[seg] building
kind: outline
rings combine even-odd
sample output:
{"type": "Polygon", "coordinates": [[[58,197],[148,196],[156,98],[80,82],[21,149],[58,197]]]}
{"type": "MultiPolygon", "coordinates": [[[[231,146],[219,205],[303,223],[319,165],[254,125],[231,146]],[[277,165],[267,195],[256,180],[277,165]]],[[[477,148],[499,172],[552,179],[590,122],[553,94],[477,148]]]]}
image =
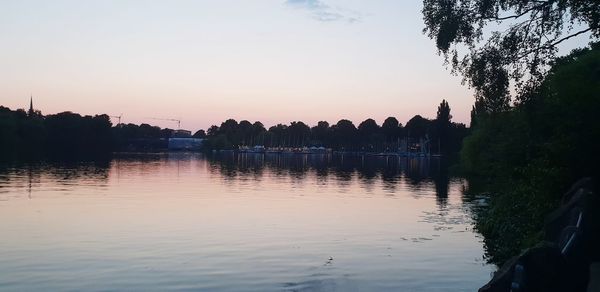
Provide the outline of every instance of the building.
{"type": "Polygon", "coordinates": [[[176,129],[178,130],[174,130],[171,136],[171,137],[176,138],[191,138],[192,136],[192,135],[191,131],[180,129],[176,129]]]}
{"type": "Polygon", "coordinates": [[[27,113],[29,117],[33,117],[36,113],[33,107],[32,95],[30,98],[30,105],[29,109],[27,113]]]}
{"type": "Polygon", "coordinates": [[[168,139],[168,150],[173,151],[195,151],[200,150],[201,147],[204,139],[196,138],[182,138],[174,137],[168,139]]]}

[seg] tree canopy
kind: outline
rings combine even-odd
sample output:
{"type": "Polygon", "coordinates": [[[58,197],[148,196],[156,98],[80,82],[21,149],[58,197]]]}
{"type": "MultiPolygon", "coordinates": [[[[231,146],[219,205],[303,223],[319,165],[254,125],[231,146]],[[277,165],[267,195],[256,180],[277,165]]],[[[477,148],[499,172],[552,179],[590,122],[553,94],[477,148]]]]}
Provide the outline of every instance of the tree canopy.
{"type": "Polygon", "coordinates": [[[500,263],[538,242],[547,213],[558,207],[562,195],[573,182],[583,177],[600,178],[600,156],[597,150],[600,139],[600,125],[597,121],[597,114],[600,110],[600,100],[597,95],[600,90],[600,45],[596,43],[587,48],[574,50],[571,54],[556,59],[540,86],[533,91],[528,102],[517,105],[509,110],[493,116],[487,115],[480,116],[470,135],[465,138],[461,152],[461,166],[471,177],[474,185],[483,181],[491,185],[483,186],[491,194],[488,208],[482,209],[477,216],[477,230],[482,233],[490,261],[500,263]],[[483,178],[480,182],[476,177],[483,178]]]}
{"type": "Polygon", "coordinates": [[[380,126],[373,118],[367,118],[356,126],[354,122],[347,119],[342,119],[332,124],[326,121],[320,121],[312,127],[301,121],[293,121],[288,124],[277,124],[266,129],[262,123],[258,121],[253,123],[251,128],[249,121],[242,121],[238,123],[233,119],[228,119],[219,126],[213,125],[206,132],[205,150],[236,149],[240,147],[250,147],[258,145],[266,147],[300,147],[321,146],[336,150],[374,152],[399,151],[403,144],[403,140],[410,143],[418,141],[422,138],[430,142],[432,152],[448,155],[457,153],[468,130],[464,124],[451,122],[450,106],[446,100],[442,100],[438,108],[438,114],[436,119],[427,119],[417,114],[407,122],[406,128],[394,117],[387,117],[380,126]]]}
{"type": "Polygon", "coordinates": [[[452,118],[452,116],[450,113],[450,108],[448,103],[444,98],[438,107],[436,120],[440,123],[445,124],[449,124],[452,118]]]}
{"type": "Polygon", "coordinates": [[[424,33],[436,41],[436,46],[454,72],[462,74],[465,81],[474,88],[479,107],[488,112],[499,112],[507,109],[510,102],[509,84],[513,81],[520,99],[530,95],[522,94],[538,87],[558,51],[557,46],[564,41],[588,33],[591,39],[600,39],[600,1],[595,0],[424,0],[423,15],[425,24],[424,33]]]}

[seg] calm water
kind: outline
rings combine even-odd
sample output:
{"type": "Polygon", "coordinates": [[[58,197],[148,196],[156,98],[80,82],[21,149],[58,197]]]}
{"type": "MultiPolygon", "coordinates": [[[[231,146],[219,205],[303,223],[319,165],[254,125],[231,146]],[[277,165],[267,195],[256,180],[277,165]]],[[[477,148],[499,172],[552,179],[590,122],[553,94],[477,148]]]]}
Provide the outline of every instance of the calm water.
{"type": "Polygon", "coordinates": [[[179,290],[228,291],[474,291],[489,279],[494,267],[485,264],[481,239],[472,229],[468,203],[463,202],[461,193],[467,181],[447,177],[437,160],[418,160],[308,156],[235,156],[230,154],[208,159],[196,154],[166,154],[121,157],[102,163],[12,165],[0,167],[0,291],[124,290],[155,291],[179,290]]]}

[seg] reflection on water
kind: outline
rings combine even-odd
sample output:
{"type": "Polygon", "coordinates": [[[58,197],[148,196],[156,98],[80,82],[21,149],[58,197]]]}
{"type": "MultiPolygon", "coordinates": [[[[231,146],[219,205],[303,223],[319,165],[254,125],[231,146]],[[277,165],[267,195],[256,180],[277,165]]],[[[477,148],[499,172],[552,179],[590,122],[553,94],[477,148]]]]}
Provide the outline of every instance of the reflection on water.
{"type": "Polygon", "coordinates": [[[0,247],[0,290],[131,290],[350,291],[472,291],[488,280],[493,267],[484,264],[481,239],[472,231],[468,204],[462,201],[461,194],[466,182],[459,178],[451,178],[440,159],[309,155],[264,155],[227,153],[208,158],[197,154],[174,153],[119,156],[110,161],[66,164],[47,163],[0,166],[0,233],[4,235],[0,247]]]}
{"type": "Polygon", "coordinates": [[[337,181],[348,182],[356,175],[363,187],[367,187],[380,179],[388,191],[394,191],[401,179],[405,178],[409,186],[417,190],[435,185],[436,194],[441,205],[447,199],[450,178],[448,175],[447,168],[440,159],[433,158],[413,158],[377,156],[351,156],[309,155],[245,154],[226,153],[217,156],[210,160],[211,172],[218,171],[224,177],[234,180],[240,177],[252,176],[258,180],[266,169],[272,171],[278,176],[290,176],[297,180],[302,180],[315,176],[318,182],[324,182],[329,175],[334,176],[337,181]]]}

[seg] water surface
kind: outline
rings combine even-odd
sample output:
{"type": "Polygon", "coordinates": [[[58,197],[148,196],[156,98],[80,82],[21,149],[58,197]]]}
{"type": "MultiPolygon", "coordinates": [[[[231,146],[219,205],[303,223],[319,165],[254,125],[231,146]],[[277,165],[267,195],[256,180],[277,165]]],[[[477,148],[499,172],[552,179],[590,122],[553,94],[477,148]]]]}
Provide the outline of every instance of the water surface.
{"type": "Polygon", "coordinates": [[[449,178],[438,160],[373,157],[235,155],[227,153],[211,159],[197,154],[161,154],[151,155],[120,156],[105,162],[12,164],[0,167],[0,291],[128,290],[149,291],[185,290],[218,291],[474,291],[489,279],[494,267],[485,264],[481,239],[472,229],[469,204],[463,201],[461,193],[467,182],[459,178],[449,178]]]}

